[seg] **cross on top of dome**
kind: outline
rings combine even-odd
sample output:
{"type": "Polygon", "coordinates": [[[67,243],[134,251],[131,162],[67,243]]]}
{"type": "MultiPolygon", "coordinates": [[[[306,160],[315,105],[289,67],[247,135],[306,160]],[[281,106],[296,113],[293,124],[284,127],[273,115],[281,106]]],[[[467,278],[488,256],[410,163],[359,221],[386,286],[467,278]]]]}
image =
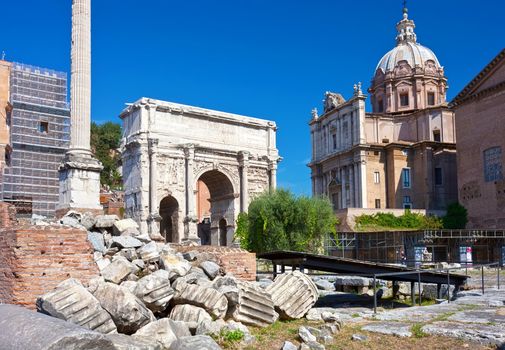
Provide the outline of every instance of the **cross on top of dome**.
{"type": "Polygon", "coordinates": [[[406,6],[406,0],[404,0],[403,5],[403,18],[396,26],[398,33],[396,37],[397,46],[398,45],[408,42],[414,42],[414,43],[418,40],[414,31],[415,25],[413,20],[408,20],[408,10],[406,6]]]}

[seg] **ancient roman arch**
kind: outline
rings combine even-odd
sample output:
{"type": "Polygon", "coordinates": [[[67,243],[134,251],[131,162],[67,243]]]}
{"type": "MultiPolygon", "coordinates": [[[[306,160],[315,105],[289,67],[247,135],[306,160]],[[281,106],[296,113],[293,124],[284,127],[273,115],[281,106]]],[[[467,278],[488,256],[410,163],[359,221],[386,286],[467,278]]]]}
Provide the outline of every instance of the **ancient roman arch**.
{"type": "Polygon", "coordinates": [[[255,196],[276,186],[276,174],[277,164],[280,160],[276,146],[276,124],[270,121],[168,102],[142,98],[125,109],[120,116],[123,121],[122,158],[126,216],[133,218],[139,223],[142,232],[149,232],[152,238],[169,242],[181,242],[187,240],[199,241],[203,244],[232,245],[236,219],[239,213],[247,210],[250,200],[255,196]]]}

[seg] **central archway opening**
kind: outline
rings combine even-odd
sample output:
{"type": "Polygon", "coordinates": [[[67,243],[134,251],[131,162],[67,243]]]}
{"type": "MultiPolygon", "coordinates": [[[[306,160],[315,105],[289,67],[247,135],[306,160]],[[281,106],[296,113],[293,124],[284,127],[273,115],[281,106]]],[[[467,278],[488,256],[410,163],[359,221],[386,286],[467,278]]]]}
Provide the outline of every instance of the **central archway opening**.
{"type": "Polygon", "coordinates": [[[160,234],[164,237],[166,242],[178,242],[178,231],[179,209],[179,205],[176,199],[169,195],[161,200],[159,209],[159,213],[161,217],[160,226],[160,234]]]}
{"type": "Polygon", "coordinates": [[[203,244],[219,245],[224,246],[231,244],[233,237],[234,228],[233,224],[235,219],[234,204],[235,197],[233,186],[231,182],[226,175],[217,170],[211,170],[204,173],[198,178],[196,187],[197,191],[196,198],[198,221],[198,234],[203,244]]]}

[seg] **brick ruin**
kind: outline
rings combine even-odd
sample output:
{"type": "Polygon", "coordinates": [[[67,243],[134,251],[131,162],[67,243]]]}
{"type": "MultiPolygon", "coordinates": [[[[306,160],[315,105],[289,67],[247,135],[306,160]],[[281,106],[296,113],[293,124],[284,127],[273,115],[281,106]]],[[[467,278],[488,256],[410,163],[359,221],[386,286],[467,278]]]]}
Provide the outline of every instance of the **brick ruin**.
{"type": "MultiPolygon", "coordinates": [[[[31,309],[35,309],[35,301],[37,297],[52,290],[61,282],[69,278],[76,278],[85,283],[100,273],[93,258],[93,248],[88,239],[86,230],[59,225],[36,226],[17,222],[15,208],[11,205],[0,202],[0,303],[17,304],[31,309]]],[[[239,248],[208,246],[177,246],[176,250],[181,253],[192,251],[203,253],[220,265],[225,273],[231,273],[241,280],[255,281],[256,277],[256,255],[239,248]]]]}
{"type": "Polygon", "coordinates": [[[8,303],[21,305],[31,309],[35,309],[35,301],[37,297],[51,290],[64,280],[71,277],[78,278],[85,282],[99,273],[93,258],[93,250],[87,239],[87,231],[64,226],[48,225],[50,226],[14,225],[15,212],[12,206],[0,202],[0,303],[8,303]]]}
{"type": "Polygon", "coordinates": [[[215,259],[217,263],[221,266],[225,273],[231,273],[236,277],[243,280],[252,281],[256,281],[256,255],[240,248],[236,248],[219,246],[181,246],[176,248],[177,251],[183,253],[190,251],[196,251],[200,253],[206,253],[215,259]]]}

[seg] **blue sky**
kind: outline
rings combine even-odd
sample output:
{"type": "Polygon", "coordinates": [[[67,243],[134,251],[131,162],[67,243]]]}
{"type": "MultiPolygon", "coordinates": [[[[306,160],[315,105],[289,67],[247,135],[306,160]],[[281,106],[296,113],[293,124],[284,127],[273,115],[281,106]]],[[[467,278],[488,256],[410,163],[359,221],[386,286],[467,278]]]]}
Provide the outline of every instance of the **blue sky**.
{"type": "MultiPolygon", "coordinates": [[[[321,110],[324,92],[328,90],[342,93],[347,99],[352,93],[352,85],[361,80],[366,90],[379,59],[394,46],[395,25],[401,18],[402,0],[396,0],[313,0],[213,0],[176,1],[172,0],[92,0],[93,77],[92,116],[96,122],[111,120],[119,122],[118,115],[126,103],[144,96],[274,120],[278,126],[278,147],[284,159],[279,167],[278,184],[299,193],[310,194],[310,170],[305,166],[310,156],[310,141],[308,123],[313,106],[321,110]]],[[[504,47],[505,27],[503,20],[505,2],[494,0],[483,2],[464,0],[410,0],[408,4],[410,18],[415,19],[418,41],[434,51],[445,69],[449,82],[448,99],[453,97],[504,47]]],[[[69,72],[71,0],[25,0],[21,1],[5,1],[0,50],[5,51],[7,60],[36,65],[69,72]]]]}

